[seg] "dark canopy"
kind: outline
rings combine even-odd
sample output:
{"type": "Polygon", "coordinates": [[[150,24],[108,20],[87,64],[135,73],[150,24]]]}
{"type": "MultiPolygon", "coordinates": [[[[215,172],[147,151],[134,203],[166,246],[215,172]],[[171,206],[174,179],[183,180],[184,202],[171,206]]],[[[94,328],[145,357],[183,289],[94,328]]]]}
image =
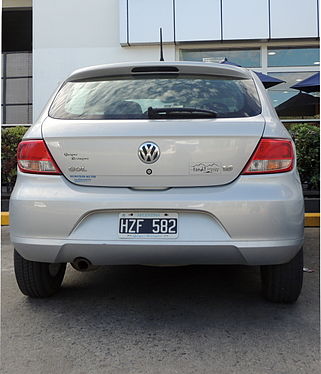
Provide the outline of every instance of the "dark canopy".
{"type": "MultiPolygon", "coordinates": [[[[284,81],[262,73],[254,71],[262,82],[265,88],[269,88],[281,83],[285,82],[284,81]]],[[[225,59],[219,63],[226,64],[227,64],[240,67],[242,66],[240,65],[227,60],[227,58],[223,58],[225,59]]]]}
{"type": "Polygon", "coordinates": [[[282,103],[275,108],[279,116],[312,116],[318,114],[320,109],[319,98],[301,92],[282,103]]]}
{"type": "Polygon", "coordinates": [[[316,92],[320,91],[320,72],[317,72],[317,73],[298,83],[290,87],[301,91],[308,92],[316,92]]]}

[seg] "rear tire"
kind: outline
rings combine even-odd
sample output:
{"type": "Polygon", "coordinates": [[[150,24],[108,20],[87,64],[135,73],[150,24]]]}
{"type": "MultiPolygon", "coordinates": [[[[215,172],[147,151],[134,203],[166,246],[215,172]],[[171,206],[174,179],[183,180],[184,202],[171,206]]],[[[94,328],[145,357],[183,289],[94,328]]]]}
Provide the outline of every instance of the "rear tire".
{"type": "Polygon", "coordinates": [[[14,249],[14,267],[17,284],[22,293],[33,298],[44,298],[53,295],[60,289],[66,269],[66,264],[53,264],[41,262],[30,261],[25,259],[14,249]]]}
{"type": "Polygon", "coordinates": [[[267,300],[278,303],[294,303],[300,295],[303,279],[303,249],[302,247],[295,257],[288,263],[277,265],[269,265],[261,266],[262,293],[267,300]]]}

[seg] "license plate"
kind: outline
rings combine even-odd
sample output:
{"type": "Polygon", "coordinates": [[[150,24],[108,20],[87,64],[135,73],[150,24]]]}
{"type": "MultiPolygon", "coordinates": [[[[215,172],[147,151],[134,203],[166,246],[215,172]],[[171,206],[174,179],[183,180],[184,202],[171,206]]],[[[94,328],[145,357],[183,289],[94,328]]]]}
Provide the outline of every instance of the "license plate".
{"type": "Polygon", "coordinates": [[[159,213],[139,212],[134,213],[120,213],[119,216],[119,233],[118,231],[119,238],[178,238],[178,233],[177,227],[178,219],[178,213],[159,213]]]}

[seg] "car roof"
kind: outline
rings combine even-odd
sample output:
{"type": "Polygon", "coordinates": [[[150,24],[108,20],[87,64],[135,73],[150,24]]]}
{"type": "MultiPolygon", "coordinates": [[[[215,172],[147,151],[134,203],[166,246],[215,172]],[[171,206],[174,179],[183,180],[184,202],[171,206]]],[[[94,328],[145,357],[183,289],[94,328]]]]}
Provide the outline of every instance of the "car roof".
{"type": "Polygon", "coordinates": [[[221,76],[239,79],[252,79],[250,71],[244,68],[225,64],[202,62],[142,62],[120,63],[92,66],[76,70],[67,79],[67,81],[72,81],[83,80],[101,77],[115,76],[132,75],[165,74],[209,75],[221,76]]]}

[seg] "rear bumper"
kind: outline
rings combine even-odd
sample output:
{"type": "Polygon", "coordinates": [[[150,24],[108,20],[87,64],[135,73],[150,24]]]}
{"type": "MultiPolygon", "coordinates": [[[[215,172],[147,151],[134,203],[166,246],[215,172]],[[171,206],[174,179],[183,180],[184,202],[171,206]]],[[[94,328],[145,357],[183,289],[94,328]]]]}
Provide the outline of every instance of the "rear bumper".
{"type": "Polygon", "coordinates": [[[15,238],[15,247],[20,254],[27,259],[34,261],[58,263],[72,262],[77,257],[87,258],[93,265],[146,264],[169,265],[202,264],[227,264],[262,265],[289,262],[303,245],[303,240],[236,242],[232,241],[226,242],[203,242],[199,243],[183,242],[175,242],[157,243],[153,241],[121,242],[74,240],[69,241],[63,240],[31,239],[25,238],[15,238]]]}
{"type": "Polygon", "coordinates": [[[95,264],[242,264],[255,265],[274,264],[288,262],[298,251],[303,243],[304,207],[301,186],[296,171],[272,176],[242,176],[230,184],[218,187],[173,188],[165,191],[139,191],[126,188],[105,188],[76,186],[60,176],[38,176],[19,173],[17,182],[10,201],[11,239],[15,247],[22,256],[29,260],[48,262],[71,262],[77,257],[85,257],[95,264]],[[179,214],[179,235],[177,239],[119,239],[118,234],[118,222],[119,212],[128,211],[152,211],[175,212],[179,214]]]}

